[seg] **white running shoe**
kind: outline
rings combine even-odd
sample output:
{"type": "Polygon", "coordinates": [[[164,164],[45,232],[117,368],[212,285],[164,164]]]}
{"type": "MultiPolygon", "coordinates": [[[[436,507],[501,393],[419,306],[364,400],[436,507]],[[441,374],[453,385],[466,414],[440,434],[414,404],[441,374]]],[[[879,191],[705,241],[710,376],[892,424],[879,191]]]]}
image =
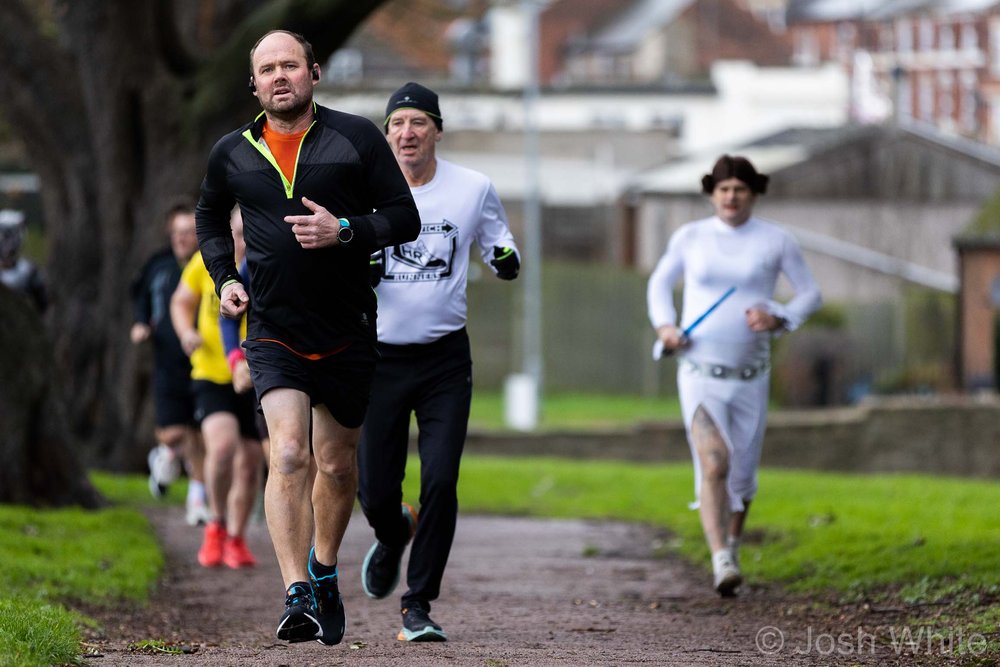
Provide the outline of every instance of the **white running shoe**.
{"type": "Polygon", "coordinates": [[[185,520],[188,526],[205,526],[212,518],[211,511],[204,500],[189,497],[186,502],[185,520]]]}
{"type": "Polygon", "coordinates": [[[742,576],[739,568],[733,560],[731,552],[727,549],[723,549],[714,553],[712,557],[714,580],[714,588],[722,597],[730,597],[735,595],[735,590],[742,582],[742,576]]]}
{"type": "Polygon", "coordinates": [[[181,471],[180,462],[171,448],[164,444],[159,444],[150,451],[147,460],[150,472],[149,481],[149,488],[152,495],[157,498],[161,497],[166,493],[168,486],[179,478],[181,471]]]}

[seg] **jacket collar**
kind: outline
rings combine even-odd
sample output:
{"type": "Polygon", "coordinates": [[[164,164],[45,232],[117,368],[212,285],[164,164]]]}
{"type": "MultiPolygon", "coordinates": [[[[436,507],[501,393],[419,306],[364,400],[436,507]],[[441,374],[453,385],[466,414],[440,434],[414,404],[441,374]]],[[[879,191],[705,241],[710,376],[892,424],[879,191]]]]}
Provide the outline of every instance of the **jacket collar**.
{"type": "MultiPolygon", "coordinates": [[[[249,129],[255,141],[259,141],[261,139],[264,125],[266,121],[266,113],[262,110],[255,118],[249,129]]],[[[312,103],[313,111],[313,120],[315,121],[319,114],[319,107],[314,99],[312,103]]]]}

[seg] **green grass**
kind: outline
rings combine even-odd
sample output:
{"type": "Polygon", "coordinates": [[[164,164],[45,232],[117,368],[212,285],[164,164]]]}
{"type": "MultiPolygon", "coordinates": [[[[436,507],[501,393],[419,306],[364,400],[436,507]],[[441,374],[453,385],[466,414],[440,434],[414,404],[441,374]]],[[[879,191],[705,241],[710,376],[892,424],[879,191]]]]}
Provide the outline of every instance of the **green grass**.
{"type": "Polygon", "coordinates": [[[98,487],[116,505],[95,512],[76,509],[42,510],[0,504],[0,603],[0,667],[19,666],[37,667],[74,662],[80,654],[79,617],[63,605],[79,601],[95,604],[112,604],[121,600],[147,600],[149,592],[163,568],[163,558],[152,530],[145,518],[136,508],[150,500],[144,478],[93,475],[98,487]]]}
{"type": "MultiPolygon", "coordinates": [[[[540,429],[546,430],[601,428],[632,425],[643,421],[662,421],[668,419],[679,419],[681,414],[678,399],[674,397],[660,397],[575,393],[544,394],[540,411],[540,429]]],[[[469,428],[488,430],[505,430],[503,397],[502,393],[476,390],[473,394],[469,428]]]]}
{"type": "Polygon", "coordinates": [[[47,667],[51,665],[75,663],[80,653],[80,635],[73,615],[61,606],[45,604],[26,604],[22,599],[0,598],[0,663],[0,667],[47,667]]]}
{"type": "Polygon", "coordinates": [[[93,602],[111,601],[121,598],[142,600],[163,565],[146,518],[133,510],[117,508],[95,512],[76,509],[48,511],[1,507],[0,515],[0,558],[5,564],[0,571],[0,591],[17,591],[21,599],[51,600],[78,599],[93,602]]]}

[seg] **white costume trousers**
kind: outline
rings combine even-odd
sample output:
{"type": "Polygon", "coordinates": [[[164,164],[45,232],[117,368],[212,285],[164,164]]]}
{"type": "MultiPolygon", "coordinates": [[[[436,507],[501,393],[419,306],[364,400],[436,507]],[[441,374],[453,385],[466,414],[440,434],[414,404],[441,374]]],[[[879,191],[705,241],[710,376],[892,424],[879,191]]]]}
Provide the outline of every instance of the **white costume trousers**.
{"type": "Polygon", "coordinates": [[[707,376],[682,366],[678,373],[678,391],[689,445],[694,465],[695,501],[689,506],[693,509],[699,507],[702,474],[700,461],[692,436],[693,418],[699,406],[703,407],[717,427],[729,451],[729,469],[726,485],[730,511],[743,511],[745,502],[755,497],[758,485],[757,476],[767,418],[770,375],[767,371],[749,380],[730,378],[720,379],[707,376]]]}

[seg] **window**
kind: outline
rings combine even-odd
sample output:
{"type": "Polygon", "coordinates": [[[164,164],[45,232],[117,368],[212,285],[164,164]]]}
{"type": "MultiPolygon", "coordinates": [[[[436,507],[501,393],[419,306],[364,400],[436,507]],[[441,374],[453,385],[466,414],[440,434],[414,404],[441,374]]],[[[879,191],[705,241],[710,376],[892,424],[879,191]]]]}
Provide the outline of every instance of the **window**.
{"type": "Polygon", "coordinates": [[[878,27],[877,31],[878,51],[883,52],[890,52],[894,50],[893,40],[894,32],[892,29],[884,25],[878,27]]]}
{"type": "Polygon", "coordinates": [[[972,51],[978,49],[978,37],[976,27],[971,23],[966,23],[961,26],[961,49],[964,51],[972,51]]]}
{"type": "Polygon", "coordinates": [[[596,53],[593,59],[594,70],[593,70],[596,80],[600,82],[614,81],[615,65],[615,60],[613,54],[596,53]]]}
{"type": "Polygon", "coordinates": [[[803,66],[810,66],[819,63],[819,44],[815,34],[811,31],[803,31],[798,34],[795,43],[795,52],[793,58],[796,65],[803,66]]]}
{"type": "Polygon", "coordinates": [[[960,109],[960,127],[963,132],[971,134],[975,133],[977,126],[976,117],[978,97],[976,87],[976,74],[972,71],[963,71],[960,75],[961,88],[960,109]]]}
{"type": "Polygon", "coordinates": [[[913,101],[912,86],[910,77],[903,75],[898,81],[898,90],[897,95],[898,113],[901,118],[913,118],[913,101]]]}
{"type": "Polygon", "coordinates": [[[954,75],[950,72],[941,72],[938,74],[937,107],[937,117],[940,125],[947,126],[951,124],[953,120],[954,110],[954,75]]]}
{"type": "Polygon", "coordinates": [[[932,21],[929,17],[922,17],[919,23],[919,51],[931,51],[934,47],[934,39],[935,27],[932,21]]]}
{"type": "Polygon", "coordinates": [[[933,122],[934,92],[934,86],[932,77],[929,74],[923,73],[919,75],[917,86],[917,105],[916,116],[918,120],[929,122],[933,122]]]}
{"type": "Polygon", "coordinates": [[[900,19],[896,25],[896,33],[897,51],[902,52],[908,52],[913,50],[912,27],[910,21],[906,19],[900,19]]]}
{"type": "Polygon", "coordinates": [[[989,141],[994,144],[1000,143],[1000,97],[992,97],[990,101],[989,110],[990,125],[989,132],[990,136],[989,141]]]}
{"type": "Polygon", "coordinates": [[[939,27],[939,49],[943,51],[951,51],[955,49],[955,26],[948,24],[944,24],[939,27]]]}
{"type": "Polygon", "coordinates": [[[995,19],[991,21],[989,28],[989,43],[991,68],[994,75],[1000,74],[1000,20],[995,19]]]}
{"type": "Polygon", "coordinates": [[[857,30],[855,25],[848,23],[842,23],[837,26],[837,41],[835,57],[842,62],[847,62],[857,46],[857,30]]]}

